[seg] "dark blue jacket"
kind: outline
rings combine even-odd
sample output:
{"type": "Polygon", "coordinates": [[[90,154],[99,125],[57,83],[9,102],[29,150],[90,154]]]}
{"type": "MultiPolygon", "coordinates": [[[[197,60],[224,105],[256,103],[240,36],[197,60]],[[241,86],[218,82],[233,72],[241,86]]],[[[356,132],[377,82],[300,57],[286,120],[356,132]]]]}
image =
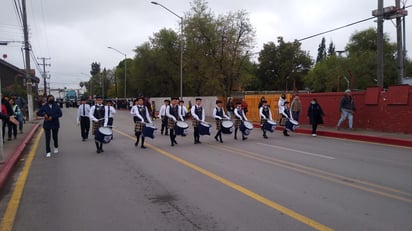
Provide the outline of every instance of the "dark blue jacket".
{"type": "Polygon", "coordinates": [[[43,105],[37,113],[38,116],[43,116],[47,114],[50,117],[52,117],[52,120],[44,120],[43,127],[44,128],[48,129],[59,128],[60,126],[59,122],[59,118],[62,116],[62,112],[58,104],[54,103],[52,104],[47,103],[43,105]]]}

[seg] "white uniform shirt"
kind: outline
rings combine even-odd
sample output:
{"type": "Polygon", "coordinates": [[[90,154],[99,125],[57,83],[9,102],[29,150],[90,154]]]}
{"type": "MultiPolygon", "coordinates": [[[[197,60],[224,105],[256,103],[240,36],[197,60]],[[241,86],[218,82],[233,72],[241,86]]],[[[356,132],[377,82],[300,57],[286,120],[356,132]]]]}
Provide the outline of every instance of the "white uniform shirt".
{"type": "MultiPolygon", "coordinates": [[[[91,107],[89,114],[90,119],[94,122],[98,122],[100,120],[96,118],[95,119],[94,114],[96,105],[95,105],[91,107]]],[[[107,115],[107,114],[105,111],[105,115],[103,119],[104,119],[104,124],[108,125],[107,124],[108,118],[107,115]]],[[[103,106],[102,104],[101,106],[103,106]]]]}
{"type": "Polygon", "coordinates": [[[245,115],[243,110],[242,109],[242,114],[243,115],[239,114],[239,109],[237,107],[234,109],[234,113],[237,118],[243,121],[248,121],[247,117],[245,115]],[[243,116],[244,120],[242,118],[243,116]]]}
{"type": "Polygon", "coordinates": [[[199,121],[200,121],[204,122],[205,120],[205,111],[203,107],[202,108],[202,120],[200,120],[200,119],[196,113],[195,114],[197,107],[201,107],[199,106],[195,104],[195,105],[192,106],[191,110],[191,114],[193,118],[199,121]]]}
{"type": "MultiPolygon", "coordinates": [[[[170,111],[171,105],[169,105],[166,109],[166,115],[167,117],[173,119],[176,123],[177,119],[176,117],[171,114],[170,115],[170,111]]],[[[184,120],[180,113],[179,114],[180,108],[180,106],[178,105],[175,106],[178,108],[178,113],[177,113],[179,117],[180,120],[183,121],[184,121],[184,120]]]]}
{"type": "Polygon", "coordinates": [[[265,118],[267,117],[263,114],[263,110],[264,106],[263,106],[259,108],[259,114],[261,118],[264,117],[262,118],[272,120],[272,114],[270,109],[271,108],[267,106],[269,113],[269,118],[265,118]]]}
{"type": "Polygon", "coordinates": [[[141,105],[143,106],[136,106],[136,108],[134,116],[137,116],[140,120],[140,121],[144,122],[145,121],[142,115],[140,114],[139,107],[145,107],[146,115],[145,115],[149,123],[152,123],[151,118],[149,114],[149,112],[147,108],[148,107],[141,105]]]}
{"type": "Polygon", "coordinates": [[[91,109],[89,104],[81,104],[78,108],[76,120],[78,121],[76,122],[80,122],[80,117],[83,116],[89,117],[89,115],[90,109],[91,109]]]}
{"type": "MultiPolygon", "coordinates": [[[[219,119],[222,120],[223,118],[218,115],[217,116],[217,111],[218,107],[215,107],[214,106],[213,112],[213,116],[215,119],[219,119]]],[[[224,118],[229,119],[230,119],[229,116],[226,115],[224,110],[223,107],[219,107],[222,111],[223,115],[224,118]]]]}

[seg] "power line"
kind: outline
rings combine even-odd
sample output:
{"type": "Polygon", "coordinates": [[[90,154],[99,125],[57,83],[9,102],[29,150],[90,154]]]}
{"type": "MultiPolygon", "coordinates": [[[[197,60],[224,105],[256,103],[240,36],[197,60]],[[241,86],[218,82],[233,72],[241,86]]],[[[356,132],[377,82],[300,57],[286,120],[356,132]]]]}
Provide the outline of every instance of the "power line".
{"type": "Polygon", "coordinates": [[[352,23],[339,27],[319,33],[300,39],[298,39],[299,42],[305,40],[321,35],[335,31],[341,29],[357,24],[363,22],[370,20],[376,17],[373,16],[372,17],[365,19],[352,23]]]}
{"type": "MultiPolygon", "coordinates": [[[[298,42],[302,41],[315,37],[338,30],[358,24],[375,18],[377,17],[373,16],[362,20],[360,20],[355,22],[342,26],[329,30],[319,33],[303,38],[297,40],[298,42]]],[[[404,7],[407,8],[412,7],[412,5],[409,5],[407,6],[404,7]]]]}

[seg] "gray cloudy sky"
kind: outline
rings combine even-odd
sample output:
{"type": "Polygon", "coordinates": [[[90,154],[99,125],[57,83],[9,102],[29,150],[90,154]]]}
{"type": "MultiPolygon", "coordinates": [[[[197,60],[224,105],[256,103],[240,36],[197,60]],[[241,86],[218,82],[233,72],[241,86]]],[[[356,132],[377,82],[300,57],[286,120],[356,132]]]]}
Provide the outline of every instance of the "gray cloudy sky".
{"type": "MultiPolygon", "coordinates": [[[[46,68],[51,74],[51,88],[78,88],[79,81],[87,81],[91,62],[101,62],[101,66],[110,69],[116,66],[124,57],[120,54],[106,47],[111,46],[127,54],[128,57],[134,57],[133,48],[147,41],[149,37],[163,28],[170,28],[179,31],[179,19],[159,6],[151,4],[149,0],[118,0],[114,1],[102,0],[39,0],[35,1],[27,0],[27,9],[29,18],[30,40],[36,57],[50,57],[51,66],[46,68]]],[[[377,8],[377,0],[290,0],[286,1],[276,0],[208,0],[208,6],[215,15],[225,14],[231,11],[246,10],[249,14],[250,20],[256,31],[256,53],[262,48],[264,43],[275,41],[278,36],[283,36],[285,41],[291,41],[302,38],[364,19],[369,18],[372,10],[377,8]]],[[[327,43],[333,41],[337,50],[343,50],[353,32],[377,26],[373,19],[356,25],[317,37],[302,41],[302,49],[309,51],[313,59],[317,54],[317,49],[322,37],[326,37],[327,43]]],[[[2,0],[0,8],[0,41],[5,40],[23,41],[23,35],[14,6],[14,0],[2,0]]],[[[7,46],[0,46],[0,55],[7,54],[6,61],[23,68],[23,58],[20,43],[11,43],[7,46]]],[[[157,0],[162,4],[181,16],[186,12],[190,11],[191,0],[157,0]]],[[[396,41],[394,21],[385,21],[384,31],[390,35],[391,41],[396,41]]],[[[408,30],[412,22],[411,16],[406,16],[406,23],[407,32],[406,36],[408,52],[412,49],[411,30],[408,30]]],[[[384,6],[395,5],[395,0],[385,0],[384,6]]],[[[400,1],[406,1],[406,5],[411,5],[407,0],[400,1]]]]}

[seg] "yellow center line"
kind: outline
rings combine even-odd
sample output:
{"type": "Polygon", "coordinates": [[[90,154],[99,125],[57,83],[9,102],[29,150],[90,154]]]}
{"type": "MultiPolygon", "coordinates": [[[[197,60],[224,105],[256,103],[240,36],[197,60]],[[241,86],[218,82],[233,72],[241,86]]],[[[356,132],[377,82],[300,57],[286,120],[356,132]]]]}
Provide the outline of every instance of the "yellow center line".
{"type": "Polygon", "coordinates": [[[0,231],[11,231],[13,227],[15,219],[20,202],[23,191],[28,175],[30,169],[42,135],[43,135],[44,131],[45,130],[41,129],[34,142],[33,146],[30,151],[27,158],[22,171],[15,185],[15,188],[8,204],[4,215],[0,225],[0,231]]]}
{"type": "MultiPolygon", "coordinates": [[[[298,213],[281,205],[262,196],[246,188],[213,173],[194,164],[174,155],[166,151],[155,146],[150,144],[145,144],[150,148],[163,155],[177,162],[217,181],[257,201],[286,215],[307,225],[317,230],[324,231],[332,231],[333,229],[314,220],[298,213]]],[[[119,133],[132,139],[135,138],[123,132],[117,130],[115,131],[119,133]]]]}

